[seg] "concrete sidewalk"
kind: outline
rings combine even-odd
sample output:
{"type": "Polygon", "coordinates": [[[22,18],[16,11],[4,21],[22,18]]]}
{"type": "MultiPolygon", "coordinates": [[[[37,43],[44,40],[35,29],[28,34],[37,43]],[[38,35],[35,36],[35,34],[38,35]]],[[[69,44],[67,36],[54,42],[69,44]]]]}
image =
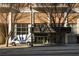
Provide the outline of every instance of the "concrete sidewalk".
{"type": "Polygon", "coordinates": [[[2,48],[24,48],[31,47],[25,44],[18,44],[15,46],[13,46],[9,44],[8,47],[6,47],[5,43],[4,45],[0,45],[0,50],[2,48]]]}
{"type": "MultiPolygon", "coordinates": [[[[79,44],[70,44],[58,45],[53,45],[45,44],[47,45],[41,44],[33,44],[33,47],[78,47],[79,45],[79,44]]],[[[16,44],[16,46],[13,46],[9,44],[8,47],[6,47],[5,43],[4,45],[0,45],[0,50],[2,48],[26,48],[31,47],[29,45],[25,44],[16,44]]]]}

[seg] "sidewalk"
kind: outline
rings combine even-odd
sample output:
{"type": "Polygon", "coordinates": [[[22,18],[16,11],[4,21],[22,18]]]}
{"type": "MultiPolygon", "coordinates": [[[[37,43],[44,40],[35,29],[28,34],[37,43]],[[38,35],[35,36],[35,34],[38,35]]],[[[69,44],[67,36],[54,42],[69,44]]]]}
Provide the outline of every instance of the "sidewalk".
{"type": "MultiPolygon", "coordinates": [[[[76,46],[74,47],[79,46],[79,44],[71,44],[59,45],[55,45],[45,44],[47,45],[41,44],[33,44],[34,47],[52,47],[50,46],[55,47],[60,46],[61,48],[61,46],[65,47],[69,46],[67,47],[71,47],[74,46],[72,47],[76,46]]],[[[0,45],[0,48],[26,48],[31,47],[29,45],[25,44],[16,44],[16,46],[8,45],[8,47],[5,46],[7,45],[0,45]]]]}
{"type": "MultiPolygon", "coordinates": [[[[71,44],[59,44],[51,43],[53,44],[48,43],[50,44],[32,44],[35,46],[62,46],[69,45],[73,45],[71,44]]],[[[79,44],[78,43],[78,45],[79,45],[79,44]]]]}
{"type": "Polygon", "coordinates": [[[6,47],[5,43],[4,45],[0,45],[0,48],[25,48],[30,47],[28,45],[24,44],[17,44],[16,46],[8,45],[8,47],[6,47]]]}

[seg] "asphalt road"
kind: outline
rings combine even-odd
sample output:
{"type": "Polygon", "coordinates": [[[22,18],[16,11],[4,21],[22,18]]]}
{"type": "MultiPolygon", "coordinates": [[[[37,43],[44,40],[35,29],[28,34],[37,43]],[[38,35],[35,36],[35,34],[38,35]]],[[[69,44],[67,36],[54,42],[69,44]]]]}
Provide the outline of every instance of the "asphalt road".
{"type": "Polygon", "coordinates": [[[54,46],[44,47],[46,46],[41,47],[37,47],[23,48],[5,48],[7,49],[0,48],[0,56],[79,56],[79,45],[70,45],[68,46],[54,46]]]}

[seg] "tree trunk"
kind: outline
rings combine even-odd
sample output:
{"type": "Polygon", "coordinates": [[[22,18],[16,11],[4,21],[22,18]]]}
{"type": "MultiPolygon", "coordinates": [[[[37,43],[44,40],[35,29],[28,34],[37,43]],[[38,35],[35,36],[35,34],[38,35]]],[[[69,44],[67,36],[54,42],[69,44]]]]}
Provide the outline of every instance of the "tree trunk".
{"type": "Polygon", "coordinates": [[[6,37],[6,47],[8,47],[8,37],[6,37]]]}

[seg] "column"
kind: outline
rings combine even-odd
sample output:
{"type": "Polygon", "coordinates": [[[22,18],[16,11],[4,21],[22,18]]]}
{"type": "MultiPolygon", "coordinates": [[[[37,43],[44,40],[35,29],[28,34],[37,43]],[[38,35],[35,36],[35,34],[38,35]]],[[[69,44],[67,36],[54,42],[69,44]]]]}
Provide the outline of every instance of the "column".
{"type": "Polygon", "coordinates": [[[31,30],[30,27],[31,29],[31,24],[28,24],[28,33],[26,42],[31,42],[31,30]]]}
{"type": "Polygon", "coordinates": [[[15,24],[14,27],[14,36],[17,36],[17,24],[15,24]]]}
{"type": "MultiPolygon", "coordinates": [[[[67,19],[67,12],[64,12],[64,21],[65,19],[64,23],[64,27],[67,27],[68,20],[67,19]]],[[[65,44],[69,43],[68,42],[68,37],[66,32],[65,34],[65,44]]]]}
{"type": "Polygon", "coordinates": [[[35,18],[35,14],[32,10],[31,12],[31,48],[33,46],[34,34],[34,28],[35,18]]]}
{"type": "Polygon", "coordinates": [[[33,11],[31,17],[32,17],[31,20],[32,23],[30,24],[34,25],[35,21],[35,13],[33,11]]]}
{"type": "Polygon", "coordinates": [[[79,17],[77,20],[77,34],[79,34],[79,17]]]}
{"type": "Polygon", "coordinates": [[[66,15],[67,17],[67,12],[64,12],[64,21],[65,19],[64,23],[64,27],[68,27],[67,26],[68,21],[66,15]]]}
{"type": "Polygon", "coordinates": [[[48,23],[49,27],[51,23],[51,19],[50,12],[48,12],[48,23]]]}
{"type": "MultiPolygon", "coordinates": [[[[12,34],[11,33],[11,26],[12,22],[11,17],[11,12],[8,13],[8,19],[7,17],[8,21],[8,35],[12,34]]],[[[11,43],[11,35],[9,38],[9,43],[11,43]]]]}
{"type": "Polygon", "coordinates": [[[68,36],[69,35],[65,34],[65,44],[68,44],[68,36]]]}

